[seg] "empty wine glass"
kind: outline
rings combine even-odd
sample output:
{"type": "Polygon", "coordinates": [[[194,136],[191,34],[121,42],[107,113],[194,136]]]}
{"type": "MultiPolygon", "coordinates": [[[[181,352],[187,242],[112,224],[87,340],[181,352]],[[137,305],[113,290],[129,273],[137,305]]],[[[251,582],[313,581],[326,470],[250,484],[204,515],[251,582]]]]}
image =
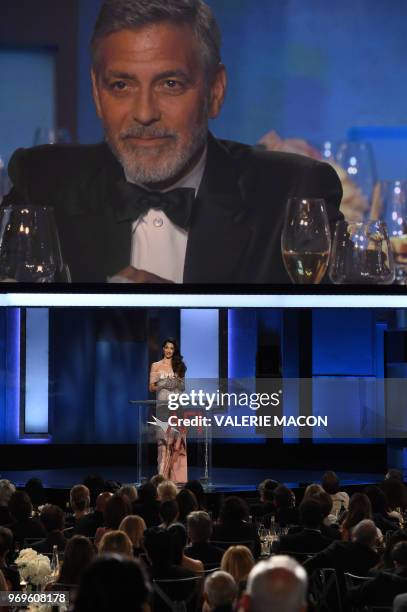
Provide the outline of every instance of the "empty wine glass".
{"type": "Polygon", "coordinates": [[[389,284],[393,282],[395,277],[394,261],[386,224],[382,221],[372,221],[368,223],[339,221],[336,226],[329,272],[330,279],[336,284],[389,284]]]}
{"type": "Polygon", "coordinates": [[[58,128],[40,127],[35,130],[33,145],[36,146],[47,144],[68,144],[72,142],[72,139],[69,130],[66,128],[58,128]]]}
{"type": "Polygon", "coordinates": [[[379,217],[385,221],[387,226],[391,245],[395,262],[396,274],[396,284],[407,285],[407,181],[396,180],[394,181],[382,181],[380,184],[379,208],[377,212],[379,217]]]}
{"type": "Polygon", "coordinates": [[[0,282],[23,282],[46,283],[58,280],[69,282],[69,271],[63,264],[59,240],[52,208],[23,205],[3,207],[0,211],[0,282]]]}
{"type": "Polygon", "coordinates": [[[363,210],[366,219],[368,218],[376,179],[376,172],[374,156],[372,148],[369,143],[354,141],[348,141],[340,143],[336,155],[336,161],[346,173],[350,179],[358,188],[353,195],[357,208],[363,210]]]}
{"type": "Polygon", "coordinates": [[[291,198],[287,205],[285,220],[281,238],[282,255],[285,267],[293,283],[302,284],[316,284],[320,283],[327,269],[330,254],[331,242],[329,223],[323,199],[307,198],[291,198]]]}

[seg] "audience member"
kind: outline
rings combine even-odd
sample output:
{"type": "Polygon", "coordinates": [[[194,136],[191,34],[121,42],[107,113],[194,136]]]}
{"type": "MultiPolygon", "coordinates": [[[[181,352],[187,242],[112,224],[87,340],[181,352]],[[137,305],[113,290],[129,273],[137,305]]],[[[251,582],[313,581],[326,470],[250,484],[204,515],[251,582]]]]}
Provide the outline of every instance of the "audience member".
{"type": "Polygon", "coordinates": [[[33,477],[26,482],[24,489],[29,496],[35,512],[39,512],[39,507],[43,505],[47,502],[46,496],[46,492],[42,482],[40,478],[33,477]]]}
{"type": "Polygon", "coordinates": [[[127,556],[128,557],[133,558],[133,548],[131,540],[125,532],[118,530],[112,530],[105,533],[102,537],[99,544],[98,549],[100,554],[109,553],[115,553],[127,556]]]}
{"type": "Polygon", "coordinates": [[[95,557],[96,555],[95,549],[89,539],[83,536],[75,535],[68,541],[65,549],[63,562],[58,576],[55,581],[57,584],[70,585],[78,585],[81,577],[83,573],[95,557]]]}
{"type": "Polygon", "coordinates": [[[156,527],[146,529],[144,536],[144,545],[150,565],[150,574],[153,579],[163,579],[186,578],[196,576],[193,571],[183,567],[179,564],[174,564],[173,547],[173,539],[169,530],[156,527]]]}
{"type": "Polygon", "coordinates": [[[194,511],[189,514],[187,518],[187,531],[190,545],[185,548],[185,553],[187,556],[201,561],[206,569],[209,569],[220,564],[224,551],[209,542],[212,535],[212,521],[208,513],[203,511],[194,511]]]}
{"type": "Polygon", "coordinates": [[[131,541],[133,549],[133,556],[138,557],[144,553],[143,541],[144,533],[146,529],[146,525],[144,520],[142,517],[135,515],[129,515],[124,518],[121,522],[118,529],[127,534],[131,541]]]}
{"type": "Polygon", "coordinates": [[[53,547],[55,544],[60,552],[64,551],[68,540],[64,536],[63,531],[65,524],[65,514],[59,506],[51,504],[47,504],[41,509],[40,520],[46,531],[46,538],[37,543],[31,544],[33,549],[40,553],[53,553],[53,547]]]}
{"type": "Polygon", "coordinates": [[[333,502],[331,497],[319,484],[311,484],[306,489],[303,497],[303,501],[305,500],[312,499],[320,504],[323,515],[323,524],[325,527],[329,527],[333,525],[335,529],[332,533],[332,540],[340,537],[337,521],[337,516],[333,512],[333,502]]]}
{"type": "Polygon", "coordinates": [[[8,505],[12,495],[15,493],[16,489],[13,483],[6,479],[0,479],[0,525],[7,525],[12,522],[12,518],[9,511],[8,505]]]}
{"type": "Polygon", "coordinates": [[[46,535],[46,531],[42,523],[37,518],[32,517],[33,509],[30,498],[25,492],[16,491],[11,497],[9,503],[9,510],[13,521],[10,526],[14,539],[14,548],[21,549],[26,545],[26,539],[39,540],[43,539],[46,535]]]}
{"type": "Polygon", "coordinates": [[[274,480],[270,479],[266,479],[259,484],[258,488],[259,498],[259,502],[255,503],[250,506],[250,512],[252,516],[257,519],[261,519],[265,514],[270,515],[274,514],[275,510],[274,497],[274,493],[275,489],[279,486],[279,483],[274,480]]]}
{"type": "Polygon", "coordinates": [[[222,504],[219,516],[219,522],[213,525],[212,541],[217,542],[229,542],[237,544],[244,544],[250,547],[256,559],[260,554],[261,550],[259,537],[255,525],[247,522],[248,516],[248,508],[246,502],[242,499],[236,496],[229,496],[222,504]]]}
{"type": "Polygon", "coordinates": [[[396,470],[390,470],[381,486],[381,487],[387,498],[391,511],[403,511],[407,509],[407,490],[403,480],[403,475],[396,470]]]}
{"type": "Polygon", "coordinates": [[[198,480],[190,480],[184,485],[184,489],[191,491],[194,495],[198,505],[197,510],[206,511],[206,507],[205,492],[201,482],[198,480]]]}
{"type": "Polygon", "coordinates": [[[97,496],[95,510],[84,516],[76,522],[74,529],[74,533],[88,537],[94,538],[98,528],[103,526],[104,522],[104,513],[107,501],[111,498],[113,494],[109,492],[103,492],[97,496]]]}
{"type": "Polygon", "coordinates": [[[235,581],[231,575],[224,571],[217,571],[210,574],[206,579],[204,585],[204,603],[202,608],[202,612],[233,612],[237,596],[237,586],[235,581]]]}
{"type": "Polygon", "coordinates": [[[95,545],[97,545],[104,534],[110,531],[117,530],[122,520],[128,515],[132,514],[132,507],[127,497],[114,494],[107,500],[104,511],[104,527],[99,527],[96,532],[95,537],[95,545]]]}
{"type": "Polygon", "coordinates": [[[347,541],[351,540],[351,532],[352,528],[365,519],[368,520],[373,520],[372,507],[369,499],[365,493],[356,493],[351,496],[348,510],[342,518],[341,527],[341,535],[343,540],[347,541]]]}
{"type": "Polygon", "coordinates": [[[354,588],[349,595],[349,602],[354,606],[360,607],[370,605],[386,607],[391,606],[395,597],[402,593],[407,593],[407,542],[400,542],[394,546],[392,553],[392,558],[394,566],[392,571],[381,571],[373,579],[354,588]]]}
{"type": "Polygon", "coordinates": [[[358,576],[367,576],[370,569],[374,567],[378,562],[380,558],[377,548],[378,539],[376,526],[372,520],[363,520],[352,529],[352,537],[351,541],[334,541],[325,549],[304,563],[304,567],[310,576],[316,569],[323,568],[332,568],[336,569],[339,584],[342,592],[345,593],[343,574],[348,572],[358,576]]]}
{"type": "Polygon", "coordinates": [[[149,482],[152,484],[158,489],[159,484],[166,481],[168,479],[162,474],[156,474],[151,478],[149,482]]]}
{"type": "Polygon", "coordinates": [[[249,612],[305,612],[307,608],[307,576],[305,570],[292,558],[282,555],[276,555],[266,561],[262,561],[255,565],[248,577],[246,595],[249,612]]]}
{"type": "Polygon", "coordinates": [[[320,503],[311,497],[302,501],[299,507],[300,522],[302,527],[300,531],[281,536],[280,540],[273,543],[273,549],[275,552],[290,553],[295,557],[295,553],[313,553],[321,551],[331,544],[332,540],[321,533],[323,517],[322,509],[320,503]]]}
{"type": "Polygon", "coordinates": [[[155,486],[149,482],[148,482],[141,485],[138,490],[138,501],[133,504],[133,513],[142,517],[146,524],[147,528],[159,525],[161,521],[159,514],[159,502],[157,499],[157,490],[155,486]]]}
{"type": "Polygon", "coordinates": [[[381,531],[382,533],[386,533],[389,531],[394,531],[400,527],[400,517],[397,518],[391,515],[389,505],[385,493],[378,486],[368,486],[365,491],[371,503],[373,519],[376,525],[381,531]]]}
{"type": "Polygon", "coordinates": [[[132,505],[137,501],[138,497],[137,488],[133,485],[124,485],[120,487],[120,489],[116,492],[120,495],[126,495],[129,500],[130,504],[132,505]]]}
{"type": "Polygon", "coordinates": [[[185,526],[180,523],[175,523],[168,528],[168,533],[170,534],[172,542],[172,558],[175,565],[179,565],[196,573],[203,572],[204,568],[203,564],[200,560],[192,559],[185,554],[185,549],[187,542],[187,532],[185,526]]]}
{"type": "Polygon", "coordinates": [[[178,506],[179,510],[179,514],[178,521],[183,524],[186,525],[187,516],[192,512],[198,510],[198,504],[196,498],[194,494],[191,490],[186,489],[182,489],[177,495],[176,499],[178,506]]]}
{"type": "Polygon", "coordinates": [[[394,600],[393,605],[392,611],[395,612],[407,612],[407,593],[405,594],[397,595],[394,600]]]}
{"type": "Polygon", "coordinates": [[[77,523],[77,522],[89,513],[90,509],[90,493],[88,488],[84,485],[79,484],[72,487],[70,491],[70,504],[73,514],[66,519],[66,525],[74,527],[77,523]]]}
{"type": "Polygon", "coordinates": [[[91,504],[91,508],[95,508],[96,502],[97,497],[102,493],[107,492],[105,481],[103,477],[99,475],[89,475],[84,479],[83,484],[89,489],[90,493],[91,504]]]}
{"type": "Polygon", "coordinates": [[[158,485],[157,490],[157,494],[159,502],[173,501],[177,498],[178,490],[174,482],[170,480],[165,480],[158,485]]]}
{"type": "Polygon", "coordinates": [[[240,596],[246,587],[247,578],[255,563],[255,561],[252,553],[248,547],[240,545],[230,546],[225,552],[222,558],[221,565],[221,570],[229,573],[234,579],[238,588],[238,596],[240,596]]]}
{"type": "Polygon", "coordinates": [[[159,514],[162,521],[160,526],[164,528],[168,528],[172,524],[178,521],[179,513],[178,503],[174,500],[169,500],[161,503],[159,507],[159,514]]]}
{"type": "Polygon", "coordinates": [[[341,512],[348,510],[349,504],[349,495],[344,491],[340,491],[340,482],[338,477],[336,473],[332,471],[326,471],[323,476],[321,483],[323,488],[325,492],[329,494],[331,498],[333,503],[332,512],[336,517],[340,516],[341,512]]]}
{"type": "Polygon", "coordinates": [[[148,579],[139,561],[114,554],[100,556],[95,559],[84,572],[81,578],[77,595],[72,612],[88,612],[92,610],[99,612],[110,612],[114,610],[123,611],[129,609],[129,602],[131,602],[131,612],[147,612],[152,590],[148,579]]]}
{"type": "Polygon", "coordinates": [[[280,485],[274,490],[275,520],[280,527],[286,527],[292,525],[297,525],[299,522],[299,517],[298,510],[295,506],[296,502],[294,493],[289,488],[284,485],[280,485]]]}
{"type": "Polygon", "coordinates": [[[8,555],[12,550],[13,544],[13,535],[10,529],[4,527],[0,527],[0,570],[3,574],[9,591],[20,591],[20,578],[18,570],[13,567],[9,567],[6,560],[8,555]]]}
{"type": "Polygon", "coordinates": [[[384,550],[379,563],[375,568],[375,570],[379,571],[381,570],[392,569],[394,566],[392,558],[392,553],[393,549],[397,543],[407,541],[407,529],[396,529],[398,530],[388,533],[386,538],[384,550]]]}

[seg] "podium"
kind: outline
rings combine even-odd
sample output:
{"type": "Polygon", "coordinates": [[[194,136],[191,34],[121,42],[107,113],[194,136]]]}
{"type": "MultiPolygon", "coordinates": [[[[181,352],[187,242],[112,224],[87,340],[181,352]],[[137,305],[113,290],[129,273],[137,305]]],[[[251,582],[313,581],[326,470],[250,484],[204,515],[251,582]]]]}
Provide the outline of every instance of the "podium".
{"type": "MultiPolygon", "coordinates": [[[[187,468],[187,480],[199,480],[206,491],[212,488],[212,443],[211,428],[205,425],[204,417],[207,416],[204,408],[190,406],[176,411],[167,410],[168,416],[178,420],[185,424],[184,428],[174,426],[170,429],[176,430],[170,433],[176,436],[181,434],[176,432],[184,432],[186,440],[187,468]]],[[[160,414],[165,403],[161,400],[130,400],[129,404],[135,407],[137,411],[138,426],[137,431],[137,486],[147,481],[158,472],[157,456],[158,440],[163,437],[164,433],[162,428],[154,424],[158,420],[155,418],[157,405],[160,405],[160,414]]],[[[172,426],[167,424],[167,428],[172,426]]]]}

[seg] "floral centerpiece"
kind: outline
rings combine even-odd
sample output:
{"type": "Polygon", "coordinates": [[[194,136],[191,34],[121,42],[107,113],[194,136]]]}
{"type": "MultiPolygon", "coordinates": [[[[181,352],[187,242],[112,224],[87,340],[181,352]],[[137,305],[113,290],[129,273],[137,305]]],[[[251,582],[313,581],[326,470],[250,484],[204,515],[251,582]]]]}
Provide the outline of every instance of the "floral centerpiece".
{"type": "Polygon", "coordinates": [[[52,575],[51,565],[48,557],[38,553],[31,548],[27,548],[20,551],[19,555],[15,562],[18,567],[19,572],[22,579],[29,584],[37,588],[44,586],[48,583],[52,575]]]}

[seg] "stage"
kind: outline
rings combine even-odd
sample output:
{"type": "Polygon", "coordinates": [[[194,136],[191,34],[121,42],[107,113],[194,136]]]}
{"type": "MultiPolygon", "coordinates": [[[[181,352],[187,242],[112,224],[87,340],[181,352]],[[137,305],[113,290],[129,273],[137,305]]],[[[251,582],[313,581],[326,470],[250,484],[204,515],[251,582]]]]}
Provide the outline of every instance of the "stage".
{"type": "MultiPolygon", "coordinates": [[[[236,493],[250,493],[255,492],[259,483],[266,478],[271,478],[293,489],[301,489],[314,482],[320,482],[322,473],[316,470],[277,470],[233,468],[213,468],[210,492],[231,494],[236,493]]],[[[23,487],[26,481],[33,477],[40,478],[47,489],[69,489],[75,484],[81,483],[88,474],[100,474],[107,480],[115,481],[124,484],[138,484],[135,479],[136,470],[134,465],[108,467],[95,465],[84,468],[25,470],[5,470],[1,472],[0,477],[9,479],[18,487],[23,487]]],[[[360,487],[382,481],[385,474],[375,473],[338,472],[342,487],[360,487]]],[[[196,470],[191,468],[188,475],[190,479],[194,479],[196,470]]]]}

